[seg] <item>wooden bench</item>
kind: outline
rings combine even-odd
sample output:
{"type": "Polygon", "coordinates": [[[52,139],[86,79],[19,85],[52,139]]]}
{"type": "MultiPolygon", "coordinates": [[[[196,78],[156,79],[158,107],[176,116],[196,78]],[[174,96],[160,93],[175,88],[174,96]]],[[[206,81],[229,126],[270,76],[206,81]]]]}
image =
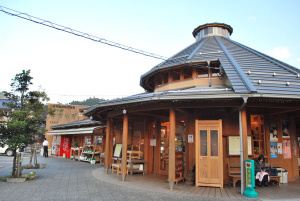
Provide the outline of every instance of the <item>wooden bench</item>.
{"type": "MultiPolygon", "coordinates": [[[[280,185],[280,176],[269,176],[270,178],[270,182],[272,182],[276,181],[278,186],[280,185]]],[[[271,163],[265,163],[265,168],[268,169],[272,169],[272,167],[271,163]]]]}
{"type": "MultiPolygon", "coordinates": [[[[111,165],[112,169],[112,173],[117,172],[117,175],[121,174],[121,163],[116,163],[111,165]]],[[[126,165],[126,173],[128,176],[129,165],[126,165]]]]}
{"type": "MultiPolygon", "coordinates": [[[[228,163],[229,178],[229,182],[234,186],[232,187],[236,187],[236,183],[239,181],[241,181],[241,168],[240,163],[228,163]]],[[[278,186],[280,185],[280,176],[269,176],[270,178],[270,182],[272,182],[276,181],[278,186]]],[[[265,163],[265,167],[268,168],[272,168],[271,163],[265,163]]]]}
{"type": "Polygon", "coordinates": [[[236,187],[236,185],[237,181],[241,181],[241,172],[240,167],[241,169],[240,163],[228,163],[229,178],[229,182],[234,186],[232,187],[236,187]]]}

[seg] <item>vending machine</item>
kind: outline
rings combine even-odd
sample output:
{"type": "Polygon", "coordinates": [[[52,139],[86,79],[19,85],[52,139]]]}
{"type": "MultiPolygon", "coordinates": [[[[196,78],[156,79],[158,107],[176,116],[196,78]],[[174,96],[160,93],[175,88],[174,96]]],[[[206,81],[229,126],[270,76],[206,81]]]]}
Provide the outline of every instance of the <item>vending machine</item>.
{"type": "Polygon", "coordinates": [[[70,158],[70,148],[71,150],[70,141],[70,136],[61,136],[61,141],[60,152],[60,156],[64,156],[65,153],[66,157],[66,158],[70,158]]]}
{"type": "Polygon", "coordinates": [[[61,138],[60,134],[59,136],[56,137],[56,142],[55,151],[56,149],[55,154],[57,156],[61,156],[60,153],[61,138]]]}
{"type": "Polygon", "coordinates": [[[58,156],[64,156],[64,153],[66,158],[70,158],[70,136],[57,136],[56,143],[57,141],[56,146],[56,151],[55,155],[58,156]]]}

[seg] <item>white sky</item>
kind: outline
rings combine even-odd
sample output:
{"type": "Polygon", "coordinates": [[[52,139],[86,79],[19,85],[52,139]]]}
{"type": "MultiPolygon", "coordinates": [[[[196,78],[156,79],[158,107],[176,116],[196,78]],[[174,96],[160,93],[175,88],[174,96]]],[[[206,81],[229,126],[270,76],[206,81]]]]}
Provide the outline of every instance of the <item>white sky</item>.
{"type": "MultiPolygon", "coordinates": [[[[300,1],[294,0],[264,0],[240,1],[226,0],[203,1],[179,0],[124,1],[120,0],[111,1],[95,0],[84,1],[74,0],[25,0],[0,0],[0,5],[46,20],[119,43],[167,57],[170,57],[194,42],[192,31],[198,26],[206,23],[217,22],[229,24],[233,27],[233,33],[231,39],[274,57],[295,67],[300,68],[300,43],[299,39],[300,27],[299,23],[300,17],[300,1]]],[[[15,17],[0,12],[0,54],[1,68],[0,91],[10,90],[11,79],[23,70],[30,69],[34,84],[31,90],[36,90],[41,86],[51,98],[50,103],[68,103],[74,100],[84,100],[90,97],[94,97],[109,99],[140,93],[144,91],[139,85],[140,76],[162,61],[98,43],[15,17]]]]}

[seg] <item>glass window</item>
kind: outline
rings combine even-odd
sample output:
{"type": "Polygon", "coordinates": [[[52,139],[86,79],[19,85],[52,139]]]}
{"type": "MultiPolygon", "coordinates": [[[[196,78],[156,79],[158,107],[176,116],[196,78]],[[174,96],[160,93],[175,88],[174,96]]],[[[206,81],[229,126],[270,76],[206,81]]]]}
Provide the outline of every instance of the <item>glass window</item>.
{"type": "Polygon", "coordinates": [[[213,27],[209,27],[208,30],[208,34],[213,34],[213,27]]]}
{"type": "Polygon", "coordinates": [[[172,76],[172,80],[175,81],[180,80],[180,69],[173,69],[171,72],[172,76]]]}
{"type": "MultiPolygon", "coordinates": [[[[254,145],[253,146],[253,153],[254,157],[258,157],[260,155],[265,155],[266,153],[265,146],[264,141],[265,143],[264,123],[264,119],[263,115],[250,115],[251,121],[251,133],[254,145]]],[[[277,129],[276,130],[277,132],[277,129]]]]}
{"type": "Polygon", "coordinates": [[[199,68],[197,69],[198,73],[198,77],[208,77],[208,69],[206,68],[199,68]]]}
{"type": "Polygon", "coordinates": [[[169,72],[165,72],[163,75],[164,84],[168,83],[169,76],[169,72]]]}
{"type": "Polygon", "coordinates": [[[192,68],[190,67],[184,67],[183,70],[184,79],[188,79],[192,78],[192,68]]]}
{"type": "Polygon", "coordinates": [[[218,34],[221,35],[222,35],[222,28],[219,28],[218,26],[218,34]]]}
{"type": "Polygon", "coordinates": [[[218,68],[211,68],[212,76],[217,77],[215,76],[220,76],[220,69],[218,68]]]}
{"type": "Polygon", "coordinates": [[[204,31],[204,35],[207,35],[208,33],[208,28],[205,28],[204,31]]]}
{"type": "Polygon", "coordinates": [[[161,75],[158,75],[156,78],[157,85],[160,86],[162,85],[162,80],[161,75]]]}
{"type": "Polygon", "coordinates": [[[200,156],[207,156],[207,130],[200,130],[200,156]]]}
{"type": "Polygon", "coordinates": [[[218,131],[216,130],[211,130],[211,156],[218,156],[218,131]]]}

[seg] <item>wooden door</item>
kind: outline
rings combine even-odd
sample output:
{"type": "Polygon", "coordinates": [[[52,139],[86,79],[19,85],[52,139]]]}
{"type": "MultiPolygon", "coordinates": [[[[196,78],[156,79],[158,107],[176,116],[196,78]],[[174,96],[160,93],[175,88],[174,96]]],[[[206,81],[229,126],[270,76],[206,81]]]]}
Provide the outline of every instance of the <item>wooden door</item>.
{"type": "Polygon", "coordinates": [[[196,120],[196,134],[195,138],[196,142],[196,186],[208,186],[219,187],[223,188],[223,163],[222,140],[222,120],[202,120],[200,121],[196,120]]]}

